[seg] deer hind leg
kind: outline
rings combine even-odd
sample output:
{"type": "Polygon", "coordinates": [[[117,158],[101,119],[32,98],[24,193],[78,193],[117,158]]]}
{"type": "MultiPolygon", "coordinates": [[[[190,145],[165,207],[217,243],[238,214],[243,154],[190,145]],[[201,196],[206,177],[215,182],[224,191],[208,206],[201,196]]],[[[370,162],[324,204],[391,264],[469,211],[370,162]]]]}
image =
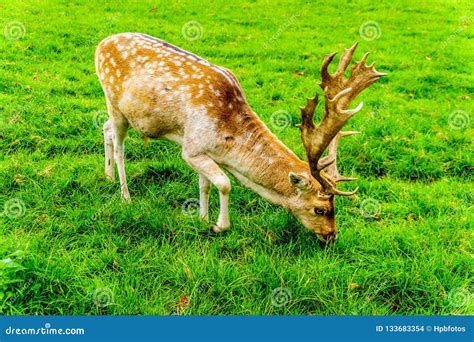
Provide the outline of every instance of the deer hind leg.
{"type": "MultiPolygon", "coordinates": [[[[124,161],[124,142],[129,126],[128,122],[124,116],[109,103],[110,102],[106,100],[110,118],[106,125],[108,124],[111,131],[112,141],[113,144],[112,149],[106,147],[106,158],[108,157],[107,153],[112,151],[115,162],[117,166],[120,182],[122,199],[129,201],[130,197],[126,179],[126,175],[124,161]]],[[[106,164],[106,171],[111,169],[108,169],[106,164]]],[[[105,124],[104,126],[104,133],[105,131],[105,124]]]]}
{"type": "Polygon", "coordinates": [[[229,196],[231,188],[230,180],[226,175],[212,159],[206,155],[202,154],[196,155],[189,155],[183,150],[183,157],[190,166],[201,175],[206,178],[215,186],[216,186],[219,192],[220,202],[220,210],[217,224],[212,227],[215,232],[221,232],[230,228],[229,208],[229,196]]]}
{"type": "Polygon", "coordinates": [[[105,173],[107,178],[111,180],[115,180],[115,163],[114,159],[113,132],[113,125],[111,120],[108,120],[103,126],[104,141],[105,157],[105,173]]]}
{"type": "Polygon", "coordinates": [[[209,195],[210,187],[211,183],[208,178],[201,174],[199,176],[200,202],[200,215],[204,220],[208,221],[208,213],[209,195]]]}

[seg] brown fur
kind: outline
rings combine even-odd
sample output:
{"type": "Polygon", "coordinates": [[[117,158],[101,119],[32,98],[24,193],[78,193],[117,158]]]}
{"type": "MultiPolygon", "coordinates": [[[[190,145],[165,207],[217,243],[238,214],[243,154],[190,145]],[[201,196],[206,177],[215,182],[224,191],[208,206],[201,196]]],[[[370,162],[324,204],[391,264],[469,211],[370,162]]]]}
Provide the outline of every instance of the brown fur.
{"type": "MultiPolygon", "coordinates": [[[[308,164],[301,160],[272,133],[252,110],[245,99],[244,93],[235,76],[227,69],[213,65],[193,55],[150,36],[129,33],[112,36],[101,42],[96,51],[96,69],[107,100],[111,120],[104,127],[104,131],[113,142],[123,193],[128,194],[123,163],[123,139],[130,125],[146,137],[155,138],[165,137],[178,142],[183,146],[183,157],[201,176],[201,199],[206,197],[208,192],[207,179],[219,189],[221,198],[221,211],[218,222],[219,231],[229,226],[225,211],[230,189],[230,182],[220,168],[227,170],[243,183],[269,200],[290,209],[305,226],[323,236],[335,232],[334,218],[314,215],[314,207],[323,207],[333,211],[332,199],[323,201],[317,195],[322,186],[311,177],[308,164]],[[297,186],[288,180],[291,173],[296,173],[304,186],[297,186]],[[109,134],[112,127],[114,135],[109,134]]],[[[207,213],[201,212],[202,217],[207,217],[207,213]]],[[[106,139],[106,147],[111,145],[106,139]]]]}

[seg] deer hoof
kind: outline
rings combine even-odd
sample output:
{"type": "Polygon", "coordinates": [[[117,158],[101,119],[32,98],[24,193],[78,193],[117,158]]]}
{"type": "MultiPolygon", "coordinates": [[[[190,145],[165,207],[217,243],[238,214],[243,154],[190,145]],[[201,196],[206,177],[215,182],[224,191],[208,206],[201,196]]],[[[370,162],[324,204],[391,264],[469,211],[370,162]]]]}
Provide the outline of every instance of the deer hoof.
{"type": "Polygon", "coordinates": [[[110,182],[114,182],[115,180],[115,176],[108,175],[106,174],[105,176],[106,180],[110,182]]]}
{"type": "Polygon", "coordinates": [[[229,229],[231,227],[221,227],[217,225],[213,225],[212,228],[212,230],[216,233],[220,233],[225,231],[229,229]]]}

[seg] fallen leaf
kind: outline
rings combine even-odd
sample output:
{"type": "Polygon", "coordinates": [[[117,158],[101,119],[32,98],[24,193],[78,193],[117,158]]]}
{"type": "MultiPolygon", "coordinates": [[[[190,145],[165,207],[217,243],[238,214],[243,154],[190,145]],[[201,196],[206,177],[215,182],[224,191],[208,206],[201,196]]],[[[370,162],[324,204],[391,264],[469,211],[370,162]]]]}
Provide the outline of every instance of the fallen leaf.
{"type": "Polygon", "coordinates": [[[179,298],[179,300],[176,306],[176,310],[178,315],[182,314],[182,312],[190,305],[188,297],[185,295],[181,295],[179,298]]]}
{"type": "Polygon", "coordinates": [[[18,184],[22,184],[24,182],[25,176],[20,174],[18,174],[14,176],[14,181],[18,184]]]}
{"type": "Polygon", "coordinates": [[[303,73],[305,72],[301,71],[294,70],[293,72],[293,76],[298,77],[302,76],[305,74],[303,73]]]}
{"type": "Polygon", "coordinates": [[[50,177],[51,175],[51,173],[52,169],[56,166],[54,165],[50,165],[48,166],[42,171],[37,174],[37,175],[45,177],[50,177]]]}

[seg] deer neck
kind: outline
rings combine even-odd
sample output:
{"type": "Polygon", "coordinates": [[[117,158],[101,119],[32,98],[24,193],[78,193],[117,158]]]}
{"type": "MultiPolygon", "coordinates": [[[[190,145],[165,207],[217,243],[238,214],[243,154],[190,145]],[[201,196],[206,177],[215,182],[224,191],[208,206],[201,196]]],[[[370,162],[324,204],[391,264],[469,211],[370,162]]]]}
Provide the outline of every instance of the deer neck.
{"type": "Polygon", "coordinates": [[[253,111],[247,111],[237,116],[238,128],[233,137],[234,146],[226,152],[224,167],[238,179],[243,184],[271,202],[288,208],[292,197],[296,194],[294,187],[289,182],[288,176],[290,172],[311,174],[307,163],[301,160],[271,132],[253,111]]]}

